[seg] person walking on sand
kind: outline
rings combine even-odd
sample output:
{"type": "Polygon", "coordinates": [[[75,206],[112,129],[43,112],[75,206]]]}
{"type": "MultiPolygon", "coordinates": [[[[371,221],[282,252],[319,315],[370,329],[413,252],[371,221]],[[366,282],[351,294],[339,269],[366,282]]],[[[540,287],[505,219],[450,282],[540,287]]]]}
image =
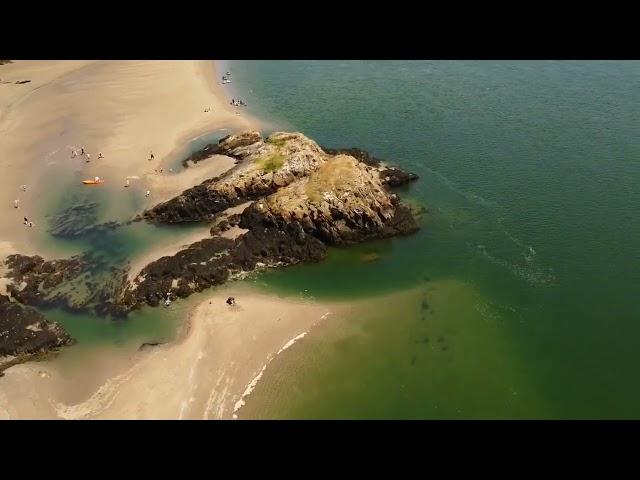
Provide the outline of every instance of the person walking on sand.
{"type": "Polygon", "coordinates": [[[27,189],[26,185],[21,185],[21,187],[20,187],[23,192],[26,192],[27,190],[27,189]]]}
{"type": "Polygon", "coordinates": [[[104,158],[102,152],[99,152],[98,157],[98,159],[102,159],[104,158]]]}
{"type": "Polygon", "coordinates": [[[86,162],[89,163],[91,158],[90,154],[88,152],[86,155],[86,162]]]}
{"type": "Polygon", "coordinates": [[[19,200],[17,199],[15,199],[14,202],[14,208],[17,209],[19,204],[19,200]]]}
{"type": "Polygon", "coordinates": [[[23,221],[25,222],[23,222],[25,226],[28,225],[29,222],[26,216],[22,218],[25,220],[23,221]]]}
{"type": "Polygon", "coordinates": [[[154,160],[154,156],[153,152],[150,152],[150,156],[149,160],[154,160]]]}
{"type": "Polygon", "coordinates": [[[84,155],[85,154],[84,149],[84,147],[81,147],[81,155],[84,155]]]}
{"type": "Polygon", "coordinates": [[[145,197],[149,197],[151,192],[149,191],[151,190],[147,190],[145,193],[145,197]]]}
{"type": "Polygon", "coordinates": [[[77,152],[74,148],[72,151],[72,158],[75,158],[77,156],[77,152]]]}

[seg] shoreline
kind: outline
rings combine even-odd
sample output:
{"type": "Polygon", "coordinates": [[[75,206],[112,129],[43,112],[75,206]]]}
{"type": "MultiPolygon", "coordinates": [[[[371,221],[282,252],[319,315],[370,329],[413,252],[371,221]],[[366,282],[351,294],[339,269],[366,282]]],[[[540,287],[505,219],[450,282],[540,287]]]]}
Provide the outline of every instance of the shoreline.
{"type": "MultiPolygon", "coordinates": [[[[344,307],[333,303],[296,299],[253,289],[242,283],[234,282],[197,295],[207,298],[196,306],[190,301],[183,306],[179,338],[166,344],[150,344],[153,348],[105,348],[87,358],[88,366],[74,370],[56,358],[36,364],[30,362],[9,368],[0,382],[0,418],[62,418],[66,419],[121,418],[141,419],[236,418],[273,360],[305,337],[316,324],[344,307]],[[230,307],[225,302],[226,296],[238,296],[238,304],[230,307]]],[[[113,62],[89,64],[93,80],[119,91],[124,90],[122,73],[132,68],[131,82],[140,81],[138,91],[128,92],[131,104],[141,103],[135,118],[129,117],[130,109],[110,110],[103,105],[103,113],[117,123],[115,130],[110,122],[82,123],[81,130],[91,131],[93,145],[104,145],[105,159],[95,163],[115,176],[137,176],[128,190],[117,184],[104,186],[112,201],[116,192],[140,192],[140,188],[153,190],[144,203],[155,204],[180,193],[193,184],[220,174],[233,167],[234,159],[226,156],[213,157],[172,175],[152,174],[151,167],[167,166],[188,138],[193,139],[223,127],[238,129],[253,122],[221,100],[225,93],[215,82],[215,62],[212,69],[207,61],[176,63],[149,62],[152,73],[155,64],[157,76],[145,71],[146,64],[113,62]],[[173,103],[162,108],[181,111],[185,121],[158,117],[159,111],[153,101],[163,103],[169,97],[173,103]],[[164,82],[173,82],[201,89],[186,91],[171,83],[170,87],[191,98],[191,108],[185,108],[185,98],[167,96],[164,82]],[[205,99],[216,104],[220,111],[204,112],[194,107],[205,99]],[[154,158],[144,158],[148,145],[153,145],[154,158]],[[145,82],[140,79],[141,71],[154,80],[145,82]],[[187,75],[173,79],[176,69],[187,75]]],[[[185,244],[209,235],[209,226],[204,226],[202,231],[190,232],[180,239],[150,244],[146,253],[129,258],[130,272],[136,278],[149,259],[175,252],[185,244]]],[[[132,207],[123,202],[110,201],[103,215],[111,220],[132,207]]],[[[359,170],[355,159],[347,161],[342,157],[330,165],[341,165],[359,181],[364,171],[359,170]]],[[[96,169],[93,163],[77,172],[96,169]]],[[[239,233],[239,228],[225,233],[232,236],[239,233]]],[[[86,99],[80,94],[78,103],[86,99]]]]}
{"type": "MultiPolygon", "coordinates": [[[[202,303],[186,306],[176,340],[139,352],[130,345],[122,348],[98,347],[83,352],[90,367],[69,367],[69,356],[54,354],[41,361],[30,361],[9,367],[0,381],[0,418],[234,418],[271,360],[302,338],[317,321],[326,317],[331,307],[324,304],[264,293],[233,281],[230,285],[208,291],[202,303]],[[174,379],[180,384],[167,391],[163,388],[153,388],[155,396],[149,397],[149,387],[167,384],[174,379]],[[224,300],[229,293],[239,298],[238,305],[227,308],[224,300]],[[201,360],[210,355],[216,367],[202,365],[201,360]],[[192,382],[199,369],[203,372],[202,385],[192,382]]],[[[254,127],[260,123],[229,103],[228,94],[217,81],[217,63],[208,61],[174,63],[183,72],[192,71],[196,76],[177,78],[169,62],[87,62],[71,65],[58,62],[56,73],[44,87],[33,81],[32,90],[20,93],[12,105],[31,99],[34,108],[10,113],[23,118],[20,129],[12,128],[16,145],[5,146],[4,153],[22,152],[20,175],[39,170],[45,178],[49,167],[64,164],[63,169],[68,170],[69,138],[85,137],[83,133],[91,132],[85,146],[94,156],[91,164],[80,163],[76,171],[86,171],[87,177],[96,172],[97,151],[104,151],[101,169],[109,171],[109,178],[131,176],[139,177],[131,184],[134,189],[153,188],[153,203],[160,197],[171,197],[199,180],[218,175],[233,167],[233,159],[227,157],[210,159],[172,175],[155,175],[149,171],[152,166],[157,168],[176,156],[188,141],[217,130],[254,127]],[[190,82],[192,93],[197,84],[201,90],[190,96],[216,105],[208,114],[194,108],[187,121],[161,122],[150,130],[148,123],[158,123],[156,109],[137,110],[135,118],[117,109],[125,105],[103,106],[100,114],[108,119],[92,123],[80,109],[90,95],[98,95],[102,87],[118,91],[133,104],[146,96],[144,107],[167,99],[165,91],[157,85],[174,81],[190,82]],[[36,118],[52,120],[61,117],[75,119],[73,131],[65,130],[67,136],[46,155],[44,169],[38,162],[39,156],[21,147],[29,136],[26,131],[36,118]],[[93,85],[66,90],[66,103],[53,112],[47,109],[48,102],[62,84],[73,84],[82,80],[93,85]],[[144,145],[153,145],[155,161],[144,160],[144,145]],[[159,92],[153,101],[148,97],[154,88],[159,92]],[[132,154],[130,144],[134,144],[136,153],[132,154]]],[[[209,236],[209,226],[171,244],[156,244],[145,255],[131,258],[130,265],[136,266],[147,258],[178,248],[198,236],[209,236]]],[[[15,245],[25,245],[24,235],[7,235],[1,246],[3,258],[10,253],[31,253],[35,249],[16,249],[15,245]]],[[[17,62],[11,65],[18,76],[23,70],[46,71],[51,62],[17,62]]],[[[53,144],[55,135],[54,129],[30,139],[31,143],[53,144]]],[[[21,199],[19,214],[37,205],[21,199]]],[[[44,187],[40,181],[28,190],[31,195],[44,187]]],[[[0,232],[13,230],[5,220],[0,225],[0,232]]],[[[173,107],[183,106],[185,99],[171,99],[173,107]]],[[[105,216],[109,219],[117,209],[110,205],[105,216]]],[[[16,183],[17,172],[3,181],[16,183]]],[[[38,248],[40,255],[46,258],[50,253],[38,248]]],[[[116,181],[113,189],[117,192],[121,187],[116,181]]]]}
{"type": "Polygon", "coordinates": [[[182,326],[182,331],[175,341],[140,351],[110,349],[89,362],[102,378],[96,383],[87,368],[70,369],[59,359],[36,363],[32,362],[10,367],[0,381],[0,418],[129,419],[232,419],[236,416],[270,362],[304,336],[315,325],[341,308],[336,305],[290,297],[281,297],[246,285],[234,284],[212,291],[190,311],[182,326]],[[85,394],[75,398],[67,391],[70,385],[85,394]],[[224,303],[228,295],[236,296],[237,304],[230,307],[224,303]]]}
{"type": "Polygon", "coordinates": [[[25,85],[2,85],[0,89],[0,105],[4,106],[0,121],[0,131],[5,139],[0,146],[0,163],[4,168],[0,201],[11,208],[0,220],[0,237],[14,245],[20,245],[19,253],[31,254],[36,251],[45,258],[57,254],[48,244],[46,209],[60,197],[60,192],[93,196],[77,179],[102,176],[108,182],[99,189],[114,195],[126,195],[124,202],[110,201],[98,222],[131,216],[132,205],[130,199],[140,195],[154,183],[153,169],[164,165],[167,158],[176,153],[192,138],[223,128],[236,129],[253,127],[258,121],[238,114],[228,103],[225,93],[216,80],[215,61],[17,61],[2,67],[3,79],[28,78],[33,81],[25,85]],[[82,157],[71,158],[71,149],[82,145],[93,156],[88,164],[82,157]],[[34,221],[35,229],[22,228],[23,215],[34,221]],[[126,190],[122,188],[128,176],[140,177],[126,190]],[[13,199],[20,199],[19,209],[13,209],[13,199]],[[19,190],[20,184],[28,184],[26,193],[19,190]],[[151,150],[155,155],[155,161],[147,161],[151,150]],[[212,105],[214,110],[204,114],[203,109],[212,105]],[[98,152],[103,152],[104,159],[98,159],[98,152]]]}

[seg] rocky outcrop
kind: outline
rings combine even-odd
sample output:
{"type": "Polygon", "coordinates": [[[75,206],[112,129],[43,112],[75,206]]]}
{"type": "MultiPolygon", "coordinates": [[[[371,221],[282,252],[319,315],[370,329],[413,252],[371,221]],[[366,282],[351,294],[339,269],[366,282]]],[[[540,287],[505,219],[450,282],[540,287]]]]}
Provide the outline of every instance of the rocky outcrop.
{"type": "MultiPolygon", "coordinates": [[[[364,162],[345,154],[327,155],[302,135],[279,133],[262,142],[252,135],[229,137],[224,151],[245,161],[261,154],[266,143],[282,147],[288,143],[293,158],[282,163],[281,169],[288,165],[287,175],[298,172],[294,178],[285,177],[284,185],[265,188],[274,192],[255,201],[239,215],[205,211],[203,217],[215,219],[211,232],[214,237],[197,242],[173,256],[162,258],[145,267],[133,281],[125,287],[120,303],[130,309],[142,303],[157,305],[169,296],[184,297],[260,268],[318,261],[325,257],[328,245],[345,245],[372,239],[413,233],[419,228],[411,212],[389,188],[390,182],[380,173],[388,168],[381,165],[379,160],[365,157],[366,152],[358,151],[364,162]],[[234,240],[218,236],[233,224],[248,231],[234,240]],[[294,148],[302,140],[303,148],[294,148]]],[[[255,185],[265,185],[265,176],[252,167],[226,179],[214,181],[206,187],[228,198],[234,194],[227,186],[242,179],[255,185]]],[[[243,192],[250,191],[241,181],[243,192]]]]}
{"type": "Polygon", "coordinates": [[[369,166],[378,168],[381,180],[385,184],[394,187],[416,180],[419,178],[416,174],[404,171],[395,167],[387,167],[385,161],[373,156],[368,152],[357,148],[339,149],[323,148],[323,150],[330,155],[348,155],[369,166]]]}
{"type": "Polygon", "coordinates": [[[399,204],[396,195],[389,192],[384,186],[376,169],[358,161],[353,157],[345,155],[338,155],[325,162],[314,174],[279,190],[262,201],[253,203],[243,214],[240,227],[252,229],[263,227],[281,228],[293,222],[298,222],[307,233],[331,245],[342,245],[360,242],[369,239],[412,233],[418,230],[418,226],[407,208],[399,204]]]}
{"type": "Polygon", "coordinates": [[[169,223],[192,222],[212,219],[217,213],[241,203],[268,195],[300,178],[308,175],[326,161],[327,156],[316,143],[299,133],[275,133],[265,140],[256,131],[248,131],[222,138],[213,153],[230,156],[238,161],[238,166],[221,177],[206,181],[185,191],[180,195],[156,206],[142,214],[143,218],[154,222],[169,223]]]}
{"type": "Polygon", "coordinates": [[[38,255],[32,256],[13,254],[6,257],[5,264],[9,269],[7,277],[13,281],[7,287],[7,291],[13,298],[26,305],[43,306],[51,306],[70,302],[66,289],[59,291],[60,287],[67,286],[84,272],[88,265],[85,259],[78,256],[67,259],[62,259],[46,261],[38,255]]]}
{"type": "Polygon", "coordinates": [[[326,256],[326,246],[319,240],[306,234],[300,225],[294,222],[282,228],[256,228],[235,239],[216,237],[206,239],[195,243],[173,256],[166,256],[146,266],[134,280],[127,284],[119,303],[125,309],[135,308],[143,302],[155,307],[169,296],[183,298],[212,286],[221,284],[231,278],[236,278],[257,268],[306,262],[317,262],[326,256]]]}
{"type": "Polygon", "coordinates": [[[45,353],[73,343],[75,342],[60,325],[48,322],[39,312],[10,301],[9,297],[0,294],[0,371],[8,366],[24,359],[28,356],[45,353]]]}
{"type": "MultiPolygon", "coordinates": [[[[302,134],[280,132],[263,139],[258,132],[249,131],[223,138],[210,152],[230,156],[237,160],[236,167],[222,176],[210,179],[143,213],[142,218],[155,222],[168,223],[211,221],[211,237],[196,242],[172,256],[165,256],[147,265],[131,280],[124,274],[101,292],[92,284],[86,286],[93,293],[89,300],[70,300],[70,290],[60,287],[66,283],[86,283],[82,274],[93,260],[85,256],[46,262],[40,257],[10,256],[7,261],[14,284],[9,286],[14,297],[25,304],[40,305],[58,301],[71,308],[92,308],[99,314],[123,315],[143,304],[155,306],[169,298],[184,297],[262,268],[320,261],[325,257],[328,247],[346,245],[373,239],[413,233],[419,228],[412,211],[400,201],[390,187],[416,180],[416,176],[393,167],[359,149],[339,150],[323,149],[302,134]]],[[[56,223],[58,234],[74,236],[92,227],[92,209],[79,207],[56,223]],[[86,216],[86,225],[75,226],[65,218],[86,216]]]]}

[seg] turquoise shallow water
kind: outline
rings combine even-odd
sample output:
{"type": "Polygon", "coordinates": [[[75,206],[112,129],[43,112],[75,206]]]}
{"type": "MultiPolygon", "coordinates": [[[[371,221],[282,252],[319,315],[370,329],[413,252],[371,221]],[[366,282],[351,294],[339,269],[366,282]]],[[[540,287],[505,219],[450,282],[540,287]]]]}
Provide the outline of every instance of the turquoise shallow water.
{"type": "Polygon", "coordinates": [[[306,293],[321,298],[356,298],[413,288],[424,289],[434,308],[427,314],[431,327],[424,327],[419,296],[405,298],[400,306],[327,323],[274,362],[248,402],[244,415],[257,417],[464,418],[640,418],[640,383],[635,372],[640,359],[640,307],[637,300],[640,283],[640,224],[636,213],[640,205],[640,62],[378,61],[262,61],[231,63],[234,81],[253,114],[286,128],[298,129],[327,147],[360,147],[420,175],[419,182],[401,191],[403,197],[427,206],[422,231],[412,237],[368,244],[333,252],[325,263],[275,271],[256,280],[274,289],[306,293]],[[416,353],[421,338],[441,334],[448,349],[416,353]],[[367,262],[365,254],[378,253],[379,260],[367,262]]]}

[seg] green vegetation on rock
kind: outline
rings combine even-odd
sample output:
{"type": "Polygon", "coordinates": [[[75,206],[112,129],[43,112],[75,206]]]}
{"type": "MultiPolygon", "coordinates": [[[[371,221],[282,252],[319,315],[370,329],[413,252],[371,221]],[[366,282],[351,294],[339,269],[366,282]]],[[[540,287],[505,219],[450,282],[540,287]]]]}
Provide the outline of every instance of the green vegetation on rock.
{"type": "Polygon", "coordinates": [[[273,172],[281,168],[284,163],[284,157],[279,153],[275,153],[275,154],[257,159],[256,162],[259,168],[267,172],[273,172]]]}

